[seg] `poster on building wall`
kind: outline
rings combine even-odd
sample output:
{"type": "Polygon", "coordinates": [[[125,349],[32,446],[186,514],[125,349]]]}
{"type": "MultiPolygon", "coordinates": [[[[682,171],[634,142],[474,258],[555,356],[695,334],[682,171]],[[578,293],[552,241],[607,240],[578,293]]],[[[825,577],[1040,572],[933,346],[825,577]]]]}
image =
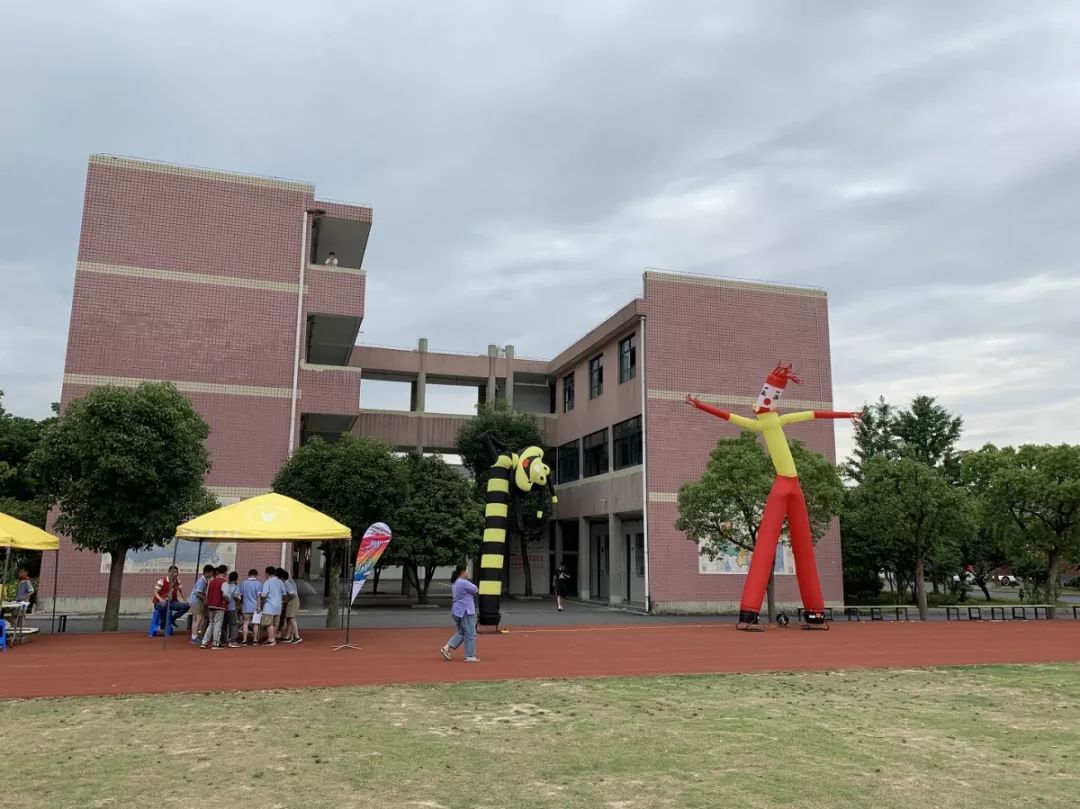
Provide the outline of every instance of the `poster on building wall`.
{"type": "MultiPolygon", "coordinates": [[[[735,553],[724,555],[711,560],[708,556],[699,554],[699,574],[714,575],[721,575],[728,574],[735,575],[748,573],[753,552],[738,548],[735,553]]],[[[782,544],[778,547],[774,567],[774,575],[794,575],[795,571],[794,558],[785,532],[781,537],[782,544]]]]}
{"type": "MultiPolygon", "coordinates": [[[[201,568],[204,564],[226,565],[231,569],[235,568],[237,542],[203,542],[200,554],[198,541],[174,540],[167,545],[140,551],[129,551],[126,556],[124,573],[165,573],[173,562],[173,551],[176,544],[176,562],[181,574],[187,573],[194,574],[197,566],[201,568]]],[[[105,574],[110,573],[112,561],[111,554],[103,554],[100,573],[105,574]]]]}

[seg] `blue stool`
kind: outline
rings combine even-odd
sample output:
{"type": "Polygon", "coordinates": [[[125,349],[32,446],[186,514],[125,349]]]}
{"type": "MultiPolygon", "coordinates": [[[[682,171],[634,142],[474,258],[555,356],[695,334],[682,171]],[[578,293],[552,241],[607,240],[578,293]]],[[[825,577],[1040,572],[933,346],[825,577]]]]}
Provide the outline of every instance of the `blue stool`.
{"type": "MultiPolygon", "coordinates": [[[[164,617],[164,613],[155,608],[152,613],[152,617],[148,637],[154,638],[161,629],[160,623],[164,617]]],[[[172,636],[175,632],[170,620],[165,630],[165,636],[172,636]]]]}
{"type": "Polygon", "coordinates": [[[0,651],[6,651],[7,643],[7,622],[0,618],[0,651]]]}

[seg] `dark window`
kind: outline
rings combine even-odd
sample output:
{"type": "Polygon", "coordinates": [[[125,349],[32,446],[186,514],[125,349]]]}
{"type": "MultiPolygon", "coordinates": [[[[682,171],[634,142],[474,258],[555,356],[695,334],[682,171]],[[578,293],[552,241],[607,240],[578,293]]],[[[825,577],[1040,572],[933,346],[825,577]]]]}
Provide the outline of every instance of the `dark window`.
{"type": "Polygon", "coordinates": [[[549,382],[549,413],[553,414],[557,414],[556,405],[557,398],[556,395],[556,382],[553,380],[549,382]]]}
{"type": "Polygon", "coordinates": [[[579,447],[579,441],[575,440],[559,447],[557,451],[557,482],[561,484],[578,480],[580,476],[579,447]]]}
{"type": "Polygon", "coordinates": [[[599,355],[589,361],[589,369],[590,399],[595,398],[601,395],[603,390],[603,355],[599,355]]]}
{"type": "Polygon", "coordinates": [[[645,572],[645,551],[644,534],[639,532],[636,536],[635,556],[636,560],[636,570],[638,576],[644,576],[645,572]]]}
{"type": "Polygon", "coordinates": [[[574,406],[574,383],[575,377],[574,373],[570,373],[563,378],[563,412],[569,412],[573,410],[574,406]]]}
{"type": "Polygon", "coordinates": [[[614,469],[618,470],[642,464],[642,436],[641,417],[638,416],[614,425],[613,430],[614,460],[614,469]]]}
{"type": "Polygon", "coordinates": [[[589,477],[599,475],[608,472],[608,461],[607,428],[601,430],[585,436],[582,440],[583,452],[583,477],[589,477]]]}
{"type": "Polygon", "coordinates": [[[634,378],[636,374],[636,335],[632,334],[619,342],[619,380],[621,384],[634,378]]]}

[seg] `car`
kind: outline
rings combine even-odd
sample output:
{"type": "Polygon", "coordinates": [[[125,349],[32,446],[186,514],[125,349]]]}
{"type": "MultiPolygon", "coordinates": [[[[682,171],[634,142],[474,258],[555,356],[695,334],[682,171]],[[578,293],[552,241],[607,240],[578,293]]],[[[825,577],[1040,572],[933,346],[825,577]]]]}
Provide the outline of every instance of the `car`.
{"type": "Polygon", "coordinates": [[[999,583],[1004,586],[1018,586],[1021,584],[1021,580],[1017,577],[1010,574],[999,576],[999,583]]]}

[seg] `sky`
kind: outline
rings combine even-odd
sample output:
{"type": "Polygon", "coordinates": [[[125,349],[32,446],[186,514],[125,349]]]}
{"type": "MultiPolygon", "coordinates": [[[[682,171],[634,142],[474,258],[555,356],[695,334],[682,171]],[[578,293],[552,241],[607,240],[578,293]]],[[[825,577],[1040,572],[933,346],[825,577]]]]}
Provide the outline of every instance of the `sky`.
{"type": "MultiPolygon", "coordinates": [[[[87,158],[100,152],[315,182],[318,197],[373,206],[364,342],[412,347],[424,335],[434,349],[485,353],[488,343],[515,344],[519,356],[549,358],[637,294],[646,267],[824,287],[829,291],[835,406],[854,409],[882,395],[896,405],[926,393],[965,419],[964,445],[1080,442],[1080,316],[1080,3],[1062,2],[632,2],[344,0],[340,2],[83,1],[5,4],[0,13],[0,385],[8,411],[40,418],[59,397],[87,158]],[[539,305],[550,328],[525,315],[539,305]]],[[[427,408],[457,409],[462,404],[436,391],[427,408]]],[[[850,448],[850,426],[836,425],[839,456],[850,448]]],[[[365,406],[392,394],[367,388],[365,406]]]]}

